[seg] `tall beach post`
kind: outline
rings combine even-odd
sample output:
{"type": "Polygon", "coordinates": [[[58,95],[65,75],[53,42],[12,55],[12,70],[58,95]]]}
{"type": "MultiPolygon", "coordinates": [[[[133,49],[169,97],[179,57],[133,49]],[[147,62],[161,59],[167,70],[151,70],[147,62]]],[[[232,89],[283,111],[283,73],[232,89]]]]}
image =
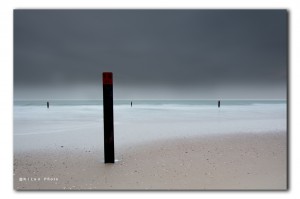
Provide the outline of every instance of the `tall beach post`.
{"type": "Polygon", "coordinates": [[[113,103],[113,82],[112,73],[110,72],[103,72],[102,76],[103,82],[103,107],[104,127],[104,155],[105,163],[113,163],[115,162],[114,151],[114,130],[113,103]]]}

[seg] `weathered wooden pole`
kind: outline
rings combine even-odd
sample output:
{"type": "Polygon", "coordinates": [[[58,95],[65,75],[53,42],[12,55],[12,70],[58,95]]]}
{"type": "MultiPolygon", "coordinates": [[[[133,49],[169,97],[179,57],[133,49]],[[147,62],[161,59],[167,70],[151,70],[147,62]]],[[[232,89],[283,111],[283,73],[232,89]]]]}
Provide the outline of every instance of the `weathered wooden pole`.
{"type": "Polygon", "coordinates": [[[104,155],[105,163],[113,163],[115,162],[114,153],[114,131],[113,104],[113,82],[112,73],[110,72],[103,72],[103,107],[104,127],[104,155]]]}

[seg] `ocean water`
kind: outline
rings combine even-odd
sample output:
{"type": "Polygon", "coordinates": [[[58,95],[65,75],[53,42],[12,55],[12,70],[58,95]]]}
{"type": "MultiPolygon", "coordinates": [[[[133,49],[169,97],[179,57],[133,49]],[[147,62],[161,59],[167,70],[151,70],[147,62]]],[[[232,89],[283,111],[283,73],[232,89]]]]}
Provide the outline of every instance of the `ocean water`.
{"type": "MultiPolygon", "coordinates": [[[[134,105],[186,105],[190,106],[194,105],[195,106],[213,106],[217,105],[217,100],[114,100],[114,105],[118,106],[119,105],[130,105],[130,102],[133,102],[134,105]]],[[[286,100],[222,100],[222,106],[233,106],[242,105],[247,106],[245,105],[266,104],[286,104],[286,100]]],[[[50,100],[51,105],[56,106],[74,106],[103,105],[103,100],[50,100]]],[[[14,100],[14,106],[45,106],[47,101],[48,100],[14,100]]]]}
{"type": "MultiPolygon", "coordinates": [[[[116,148],[124,146],[130,146],[147,142],[152,142],[163,139],[182,139],[203,136],[219,136],[231,133],[286,133],[287,129],[287,104],[285,100],[222,100],[220,109],[217,106],[217,100],[132,100],[134,106],[130,106],[131,100],[114,100],[114,124],[115,142],[116,148]]],[[[50,149],[54,150],[62,146],[73,148],[96,148],[103,149],[103,108],[102,101],[98,100],[50,100],[50,109],[47,109],[45,100],[36,100],[32,101],[14,101],[14,147],[15,151],[37,150],[50,149]]]]}

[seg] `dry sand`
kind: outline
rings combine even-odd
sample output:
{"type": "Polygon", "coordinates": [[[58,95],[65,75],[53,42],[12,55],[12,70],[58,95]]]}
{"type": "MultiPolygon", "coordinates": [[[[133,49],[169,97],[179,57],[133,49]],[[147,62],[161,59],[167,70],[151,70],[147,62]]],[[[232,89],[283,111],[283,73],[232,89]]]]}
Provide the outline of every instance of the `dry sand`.
{"type": "Polygon", "coordinates": [[[196,137],[187,137],[179,139],[163,140],[149,143],[142,143],[129,147],[116,148],[116,156],[117,162],[113,164],[103,164],[103,148],[69,148],[65,146],[59,146],[53,151],[33,151],[14,153],[14,189],[19,190],[111,190],[167,190],[171,189],[184,190],[287,190],[287,140],[285,131],[277,133],[251,134],[231,134],[196,137]]]}

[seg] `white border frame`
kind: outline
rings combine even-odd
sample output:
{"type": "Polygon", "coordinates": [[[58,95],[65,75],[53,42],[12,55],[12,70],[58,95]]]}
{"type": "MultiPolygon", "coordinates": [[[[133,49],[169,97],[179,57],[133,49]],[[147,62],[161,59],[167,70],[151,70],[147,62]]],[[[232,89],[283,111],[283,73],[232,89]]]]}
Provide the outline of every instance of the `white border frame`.
{"type": "MultiPolygon", "coordinates": [[[[300,95],[298,86],[300,85],[300,59],[300,20],[299,3],[295,0],[200,0],[196,1],[190,0],[113,0],[28,0],[1,0],[0,3],[0,99],[0,155],[1,159],[0,168],[1,195],[5,197],[14,198],[24,197],[29,198],[52,197],[76,198],[77,197],[96,198],[98,194],[112,195],[112,192],[24,192],[17,192],[13,190],[13,153],[12,148],[13,100],[13,10],[16,9],[113,9],[172,9],[288,9],[289,13],[289,89],[290,92],[289,99],[290,112],[289,117],[289,175],[289,191],[283,192],[240,192],[236,191],[224,192],[168,192],[167,195],[175,198],[181,198],[184,194],[191,197],[205,196],[211,198],[264,198],[295,198],[300,196],[300,189],[296,187],[300,185],[300,160],[299,156],[300,144],[300,128],[297,121],[299,119],[300,105],[300,95]]],[[[152,198],[153,194],[165,197],[166,192],[114,192],[114,196],[118,196],[134,198],[146,197],[147,198],[152,198]]]]}

